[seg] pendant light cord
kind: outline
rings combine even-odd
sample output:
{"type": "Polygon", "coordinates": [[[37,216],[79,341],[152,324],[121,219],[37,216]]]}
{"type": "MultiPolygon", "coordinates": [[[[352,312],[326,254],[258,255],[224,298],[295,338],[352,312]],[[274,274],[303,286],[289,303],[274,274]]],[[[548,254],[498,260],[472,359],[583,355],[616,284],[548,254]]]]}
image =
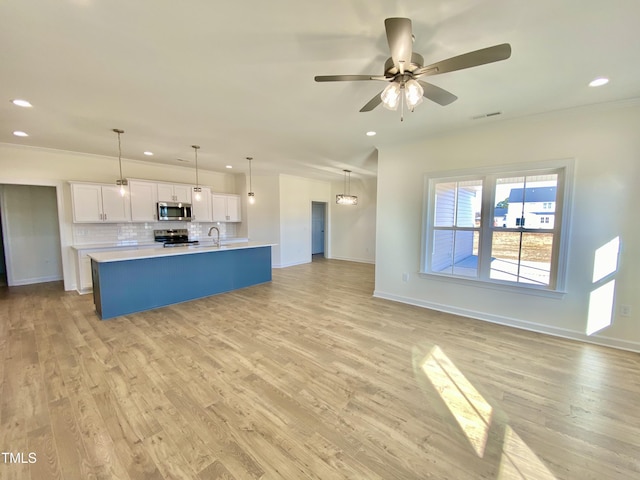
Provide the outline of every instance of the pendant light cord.
{"type": "Polygon", "coordinates": [[[121,134],[125,132],[124,131],[120,129],[113,129],[114,132],[117,133],[118,139],[118,149],[119,153],[118,158],[119,162],[120,182],[123,186],[124,184],[122,170],[121,148],[121,134]]]}
{"type": "Polygon", "coordinates": [[[350,175],[351,171],[350,170],[344,169],[344,190],[343,190],[345,195],[350,196],[350,175]],[[347,182],[347,178],[348,176],[348,180],[347,182]]]}
{"type": "Polygon", "coordinates": [[[192,149],[193,147],[195,151],[195,158],[196,178],[196,189],[200,188],[199,187],[199,183],[198,166],[198,155],[197,153],[200,146],[196,145],[192,145],[192,149]]]}

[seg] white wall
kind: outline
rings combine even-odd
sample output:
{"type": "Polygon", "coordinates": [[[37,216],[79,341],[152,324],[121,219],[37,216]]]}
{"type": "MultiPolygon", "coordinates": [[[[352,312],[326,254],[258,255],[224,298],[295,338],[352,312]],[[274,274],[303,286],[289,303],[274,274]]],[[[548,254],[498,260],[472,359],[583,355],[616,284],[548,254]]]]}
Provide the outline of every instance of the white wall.
{"type": "MultiPolygon", "coordinates": [[[[0,143],[0,183],[18,183],[27,184],[34,179],[43,179],[63,181],[84,181],[100,183],[114,183],[119,174],[117,157],[110,157],[0,143]]],[[[166,165],[123,159],[123,175],[127,178],[134,178],[183,183],[195,183],[195,169],[191,167],[166,165]]],[[[204,186],[210,186],[214,192],[227,193],[235,193],[235,175],[199,170],[199,183],[204,186]]]]}
{"type": "Polygon", "coordinates": [[[329,204],[332,218],[331,227],[331,241],[332,247],[331,258],[358,262],[375,263],[376,241],[376,216],[377,194],[377,180],[373,178],[366,178],[360,179],[352,175],[351,179],[350,194],[358,196],[358,204],[354,206],[350,205],[336,205],[335,200],[336,195],[344,192],[344,182],[332,182],[332,199],[329,204]]]}
{"type": "MultiPolygon", "coordinates": [[[[256,200],[255,205],[247,205],[249,237],[252,240],[278,244],[273,249],[273,267],[280,268],[311,262],[312,258],[311,248],[312,242],[312,202],[324,202],[331,206],[332,198],[335,203],[335,193],[330,182],[288,175],[274,175],[268,176],[254,175],[252,184],[256,200]]],[[[332,209],[330,206],[326,224],[328,243],[325,247],[325,255],[331,259],[332,242],[342,233],[333,233],[334,226],[332,209]]],[[[348,231],[341,234],[347,235],[348,231]]]]}
{"type": "Polygon", "coordinates": [[[12,185],[0,186],[0,201],[3,214],[3,236],[7,255],[12,258],[7,264],[8,285],[21,285],[61,280],[63,276],[58,218],[56,191],[55,187],[12,185]]]}
{"type": "Polygon", "coordinates": [[[636,208],[640,203],[640,103],[628,103],[585,108],[486,124],[479,127],[404,146],[379,146],[378,173],[378,199],[375,295],[491,321],[634,350],[640,350],[639,302],[637,294],[640,283],[640,225],[636,208]],[[567,294],[561,299],[510,293],[488,288],[464,285],[417,275],[419,269],[424,175],[429,172],[559,159],[575,158],[576,162],[572,224],[569,253],[567,294]],[[619,268],[616,274],[616,307],[612,325],[591,336],[586,335],[590,294],[595,287],[592,282],[595,250],[619,235],[622,245],[619,268]],[[621,316],[618,307],[623,304],[631,306],[631,316],[621,316]],[[403,282],[404,272],[410,274],[409,281],[403,282]]]}
{"type": "Polygon", "coordinates": [[[265,176],[259,176],[253,175],[252,182],[252,187],[255,194],[255,204],[247,204],[247,217],[248,237],[250,241],[255,241],[276,244],[272,249],[272,265],[280,265],[280,231],[279,227],[280,217],[280,205],[279,178],[277,175],[265,176]]]}
{"type": "MultiPolygon", "coordinates": [[[[312,258],[311,248],[312,238],[312,201],[328,202],[331,194],[331,184],[327,182],[287,175],[280,175],[279,179],[280,197],[280,262],[275,266],[284,267],[311,262],[312,258]]],[[[330,219],[328,223],[330,229],[330,219]]]]}

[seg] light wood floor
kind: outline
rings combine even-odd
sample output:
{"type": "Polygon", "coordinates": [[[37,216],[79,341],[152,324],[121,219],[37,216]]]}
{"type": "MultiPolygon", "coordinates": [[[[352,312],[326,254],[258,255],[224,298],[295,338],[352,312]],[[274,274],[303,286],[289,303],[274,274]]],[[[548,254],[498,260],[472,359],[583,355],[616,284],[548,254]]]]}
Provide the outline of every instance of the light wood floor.
{"type": "MultiPolygon", "coordinates": [[[[101,322],[94,315],[91,297],[63,291],[60,283],[0,289],[0,451],[36,455],[36,463],[8,463],[11,458],[0,459],[1,479],[306,479],[623,479],[640,478],[640,355],[508,328],[372,298],[374,266],[322,259],[311,264],[275,270],[272,283],[171,307],[101,322]]],[[[189,272],[177,272],[173,282],[189,272]]]]}

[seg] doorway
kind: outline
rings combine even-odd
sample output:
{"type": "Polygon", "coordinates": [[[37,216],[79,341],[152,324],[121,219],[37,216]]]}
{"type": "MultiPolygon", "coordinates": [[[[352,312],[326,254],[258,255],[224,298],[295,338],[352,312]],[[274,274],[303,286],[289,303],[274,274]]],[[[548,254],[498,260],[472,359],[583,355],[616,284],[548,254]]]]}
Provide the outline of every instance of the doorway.
{"type": "Polygon", "coordinates": [[[326,210],[327,206],[326,202],[314,202],[312,204],[312,258],[317,258],[321,257],[324,258],[325,254],[325,238],[326,210]]]}
{"type": "Polygon", "coordinates": [[[60,230],[59,229],[57,193],[56,187],[52,186],[8,184],[1,184],[0,189],[0,220],[1,227],[3,276],[8,286],[14,286],[63,280],[60,230]]]}
{"type": "Polygon", "coordinates": [[[4,245],[4,240],[2,226],[2,207],[0,204],[0,286],[7,286],[6,262],[5,258],[4,245]]]}

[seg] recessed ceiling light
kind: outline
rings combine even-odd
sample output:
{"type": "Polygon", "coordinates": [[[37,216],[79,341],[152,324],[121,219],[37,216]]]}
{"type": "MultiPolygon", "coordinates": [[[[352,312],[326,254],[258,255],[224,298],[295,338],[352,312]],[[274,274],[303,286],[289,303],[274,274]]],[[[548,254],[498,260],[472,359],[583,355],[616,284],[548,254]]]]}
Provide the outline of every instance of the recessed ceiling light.
{"type": "Polygon", "coordinates": [[[232,169],[233,167],[230,165],[226,165],[227,170],[228,169],[232,169]]]}
{"type": "Polygon", "coordinates": [[[154,155],[153,152],[148,151],[144,151],[143,154],[147,156],[152,156],[154,155]]]}
{"type": "Polygon", "coordinates": [[[609,79],[608,78],[600,77],[595,79],[589,83],[589,86],[594,87],[602,86],[608,83],[609,81],[609,79]]]}
{"type": "Polygon", "coordinates": [[[376,134],[376,132],[374,131],[370,131],[366,132],[366,135],[369,136],[375,136],[376,134]]]}
{"type": "Polygon", "coordinates": [[[20,131],[15,131],[14,130],[13,135],[20,137],[28,137],[28,134],[26,132],[20,131]]]}
{"type": "Polygon", "coordinates": [[[32,107],[32,103],[31,105],[30,102],[27,101],[22,99],[15,99],[11,101],[14,105],[28,108],[28,107],[32,107]]]}

